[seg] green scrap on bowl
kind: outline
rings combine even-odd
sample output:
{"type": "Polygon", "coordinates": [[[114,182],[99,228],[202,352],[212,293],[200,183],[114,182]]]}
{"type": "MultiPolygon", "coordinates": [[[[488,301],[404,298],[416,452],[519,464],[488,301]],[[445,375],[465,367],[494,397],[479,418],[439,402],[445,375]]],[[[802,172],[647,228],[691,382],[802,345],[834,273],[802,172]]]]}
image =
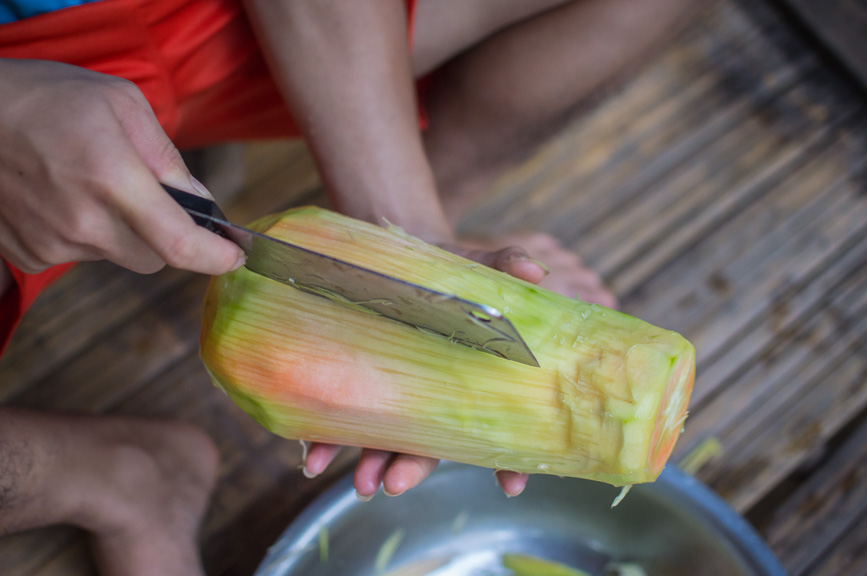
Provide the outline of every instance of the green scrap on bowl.
{"type": "Polygon", "coordinates": [[[318,535],[319,551],[320,562],[325,564],[328,560],[329,552],[329,535],[328,530],[326,526],[322,526],[319,531],[318,535]]]}
{"type": "Polygon", "coordinates": [[[389,572],[386,576],[428,576],[436,570],[450,563],[452,559],[451,557],[439,557],[420,560],[407,565],[403,565],[389,572]]]}
{"type": "Polygon", "coordinates": [[[582,570],[575,569],[559,563],[524,554],[504,554],[501,558],[501,562],[503,566],[514,573],[514,576],[591,576],[582,570]]]}
{"type": "Polygon", "coordinates": [[[464,528],[469,518],[469,513],[465,511],[461,511],[455,518],[452,524],[452,532],[455,534],[459,534],[464,528]]]}
{"type": "Polygon", "coordinates": [[[639,565],[635,563],[610,563],[606,568],[606,576],[647,576],[647,572],[639,565]]]}
{"type": "Polygon", "coordinates": [[[377,554],[374,566],[376,575],[380,575],[384,574],[387,567],[398,548],[404,536],[404,531],[396,528],[382,544],[377,554]]]}

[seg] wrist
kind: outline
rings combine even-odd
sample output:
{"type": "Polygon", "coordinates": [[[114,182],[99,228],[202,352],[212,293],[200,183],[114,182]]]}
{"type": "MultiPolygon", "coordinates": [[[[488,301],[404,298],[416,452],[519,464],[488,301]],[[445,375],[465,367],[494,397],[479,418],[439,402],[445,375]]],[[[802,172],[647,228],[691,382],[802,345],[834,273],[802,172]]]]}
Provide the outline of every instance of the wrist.
{"type": "Polygon", "coordinates": [[[348,216],[373,223],[380,226],[393,225],[399,227],[409,234],[433,244],[446,244],[454,242],[454,233],[447,221],[440,205],[425,206],[421,204],[413,204],[412,199],[408,199],[405,203],[379,205],[374,202],[365,202],[345,204],[339,203],[335,205],[336,210],[348,216]]]}
{"type": "Polygon", "coordinates": [[[341,187],[328,186],[329,196],[335,209],[343,214],[381,226],[393,225],[402,228],[405,232],[433,244],[445,244],[454,242],[454,232],[448,221],[432,183],[408,182],[401,186],[381,185],[341,187]]]}

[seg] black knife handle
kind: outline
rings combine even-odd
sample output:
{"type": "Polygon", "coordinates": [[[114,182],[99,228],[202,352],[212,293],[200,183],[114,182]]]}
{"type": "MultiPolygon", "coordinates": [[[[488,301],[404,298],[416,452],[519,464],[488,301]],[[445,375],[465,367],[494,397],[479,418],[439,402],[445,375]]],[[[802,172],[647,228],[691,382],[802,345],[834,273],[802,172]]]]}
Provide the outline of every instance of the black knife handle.
{"type": "Polygon", "coordinates": [[[221,236],[226,237],[225,233],[215,225],[212,221],[197,215],[197,213],[211,216],[226,221],[226,218],[224,214],[214,201],[203,197],[188,193],[164,184],[161,184],[166,191],[180,206],[186,210],[197,224],[221,236]]]}

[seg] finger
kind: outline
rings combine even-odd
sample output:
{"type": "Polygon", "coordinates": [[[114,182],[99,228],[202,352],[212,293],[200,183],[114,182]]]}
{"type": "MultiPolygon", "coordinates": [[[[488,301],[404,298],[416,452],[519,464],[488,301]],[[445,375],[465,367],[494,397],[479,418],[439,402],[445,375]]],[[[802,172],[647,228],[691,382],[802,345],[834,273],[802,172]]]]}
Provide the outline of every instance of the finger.
{"type": "Polygon", "coordinates": [[[616,296],[610,291],[603,286],[598,287],[598,288],[588,292],[588,302],[598,304],[602,306],[613,310],[617,310],[619,306],[619,302],[616,296]]]}
{"type": "Polygon", "coordinates": [[[127,164],[127,178],[122,180],[130,189],[120,192],[118,197],[122,216],[127,225],[170,266],[211,275],[218,275],[237,268],[245,262],[243,252],[234,244],[196,225],[189,216],[164,191],[158,182],[165,183],[194,194],[210,197],[206,189],[190,175],[177,149],[162,129],[149,106],[139,92],[134,90],[111,100],[116,116],[124,135],[117,141],[130,143],[121,153],[136,156],[142,160],[136,168],[127,164]]]}
{"type": "Polygon", "coordinates": [[[508,257],[498,263],[495,268],[510,275],[533,284],[539,284],[549,273],[549,268],[539,260],[529,257],[508,257]]]}
{"type": "Polygon", "coordinates": [[[530,477],[526,474],[504,470],[497,470],[495,473],[496,480],[503,491],[508,497],[514,497],[520,495],[524,490],[530,477]]]}
{"type": "Polygon", "coordinates": [[[363,449],[360,456],[355,471],[353,484],[356,490],[359,499],[366,501],[373,497],[381,485],[389,463],[395,455],[387,451],[368,449],[363,449]]]}
{"type": "Polygon", "coordinates": [[[472,249],[450,246],[444,246],[444,248],[464,257],[531,283],[537,284],[548,275],[549,269],[543,262],[531,257],[522,247],[512,246],[494,251],[472,249]]]}
{"type": "Polygon", "coordinates": [[[590,282],[571,286],[569,291],[566,295],[572,297],[576,297],[584,302],[596,304],[611,309],[617,309],[618,303],[616,296],[605,285],[600,282],[590,282]]]}
{"type": "Polygon", "coordinates": [[[307,452],[303,467],[303,474],[308,478],[313,478],[325,471],[330,464],[341,450],[342,446],[322,443],[312,443],[307,452]]]}
{"type": "Polygon", "coordinates": [[[191,217],[166,193],[147,170],[136,175],[128,188],[137,192],[122,194],[118,199],[119,209],[123,220],[162,260],[172,267],[210,275],[219,275],[240,267],[244,262],[244,254],[237,245],[195,224],[191,217]]]}
{"type": "Polygon", "coordinates": [[[534,284],[537,284],[545,278],[549,272],[547,266],[540,261],[529,256],[524,249],[516,246],[512,246],[493,252],[489,252],[487,258],[490,262],[489,266],[518,278],[534,284]]]}
{"type": "Polygon", "coordinates": [[[384,493],[389,496],[397,496],[421,483],[438,465],[439,460],[433,458],[403,454],[398,454],[388,468],[383,481],[384,493]]]}
{"type": "Polygon", "coordinates": [[[59,213],[66,216],[66,220],[55,224],[51,219],[31,221],[26,226],[12,226],[7,218],[0,213],[0,246],[11,262],[22,271],[29,273],[38,273],[52,266],[64,263],[108,259],[117,262],[124,261],[125,267],[140,272],[150,273],[161,269],[166,263],[123,223],[111,215],[114,211],[92,202],[87,197],[77,201],[77,209],[59,213]]]}
{"type": "Polygon", "coordinates": [[[90,251],[81,250],[77,259],[79,261],[100,260],[105,259],[137,273],[144,274],[151,274],[157,272],[166,266],[164,259],[157,253],[132,230],[123,221],[120,225],[115,226],[114,233],[107,242],[95,244],[90,251]]]}
{"type": "Polygon", "coordinates": [[[569,267],[564,266],[562,269],[575,271],[570,275],[566,274],[554,275],[546,278],[541,282],[541,286],[571,298],[577,298],[585,302],[598,304],[615,310],[618,304],[616,296],[605,284],[601,277],[591,270],[580,266],[580,260],[574,262],[568,262],[569,267]]]}

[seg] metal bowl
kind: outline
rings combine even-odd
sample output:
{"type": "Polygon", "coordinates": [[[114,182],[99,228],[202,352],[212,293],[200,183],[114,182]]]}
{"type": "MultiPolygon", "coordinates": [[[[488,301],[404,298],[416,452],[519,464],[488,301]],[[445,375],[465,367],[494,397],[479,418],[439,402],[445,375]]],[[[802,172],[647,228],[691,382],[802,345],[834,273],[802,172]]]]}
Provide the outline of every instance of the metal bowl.
{"type": "Polygon", "coordinates": [[[612,563],[631,563],[648,575],[785,576],[785,571],[749,524],[706,487],[671,465],[655,483],[635,486],[617,508],[610,507],[620,490],[597,482],[534,475],[522,496],[508,499],[498,490],[490,470],[445,462],[418,487],[394,499],[378,495],[369,502],[358,501],[348,476],[317,499],[296,519],[270,549],[255,576],[374,576],[381,574],[415,576],[491,576],[512,574],[501,567],[502,554],[525,554],[569,565],[596,576],[609,573],[612,563]]]}

